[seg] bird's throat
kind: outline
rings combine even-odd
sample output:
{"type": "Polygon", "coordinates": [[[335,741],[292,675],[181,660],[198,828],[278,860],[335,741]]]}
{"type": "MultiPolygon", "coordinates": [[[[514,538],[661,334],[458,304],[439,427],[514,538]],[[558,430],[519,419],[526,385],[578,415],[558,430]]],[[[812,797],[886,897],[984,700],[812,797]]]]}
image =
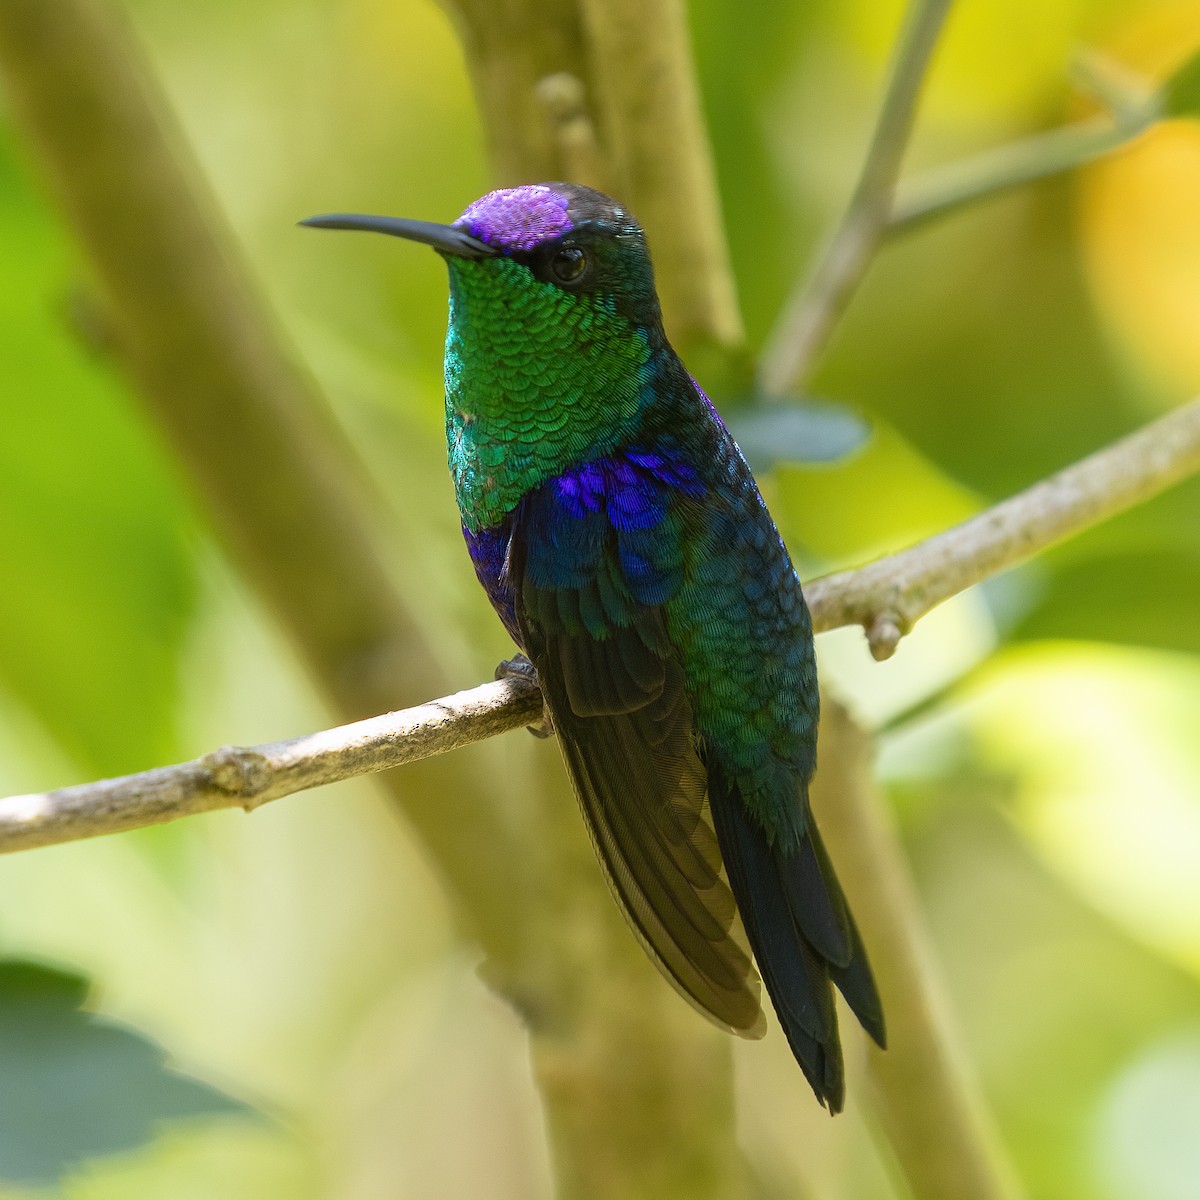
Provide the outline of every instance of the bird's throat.
{"type": "Polygon", "coordinates": [[[537,279],[516,260],[451,261],[451,306],[445,358],[448,455],[464,525],[474,531],[499,525],[525,494],[572,465],[609,452],[630,436],[651,396],[652,353],[646,331],[634,326],[599,296],[570,294],[537,279]]]}

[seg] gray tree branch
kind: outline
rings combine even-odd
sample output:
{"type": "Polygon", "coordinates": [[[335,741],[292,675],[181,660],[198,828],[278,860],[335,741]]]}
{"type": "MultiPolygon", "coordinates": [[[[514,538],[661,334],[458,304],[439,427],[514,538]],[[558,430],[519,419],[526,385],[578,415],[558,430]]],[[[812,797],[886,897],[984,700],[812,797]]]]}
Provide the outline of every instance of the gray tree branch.
{"type": "MultiPolygon", "coordinates": [[[[285,741],[252,747],[224,747],[192,762],[92,784],[0,800],[0,853],[111,833],[221,808],[252,808],[294,792],[420,760],[538,721],[541,714],[540,692],[530,681],[512,679],[483,685],[412,708],[285,741]]],[[[949,597],[1118,512],[1131,508],[1200,470],[1200,402],[1199,398],[958,526],[862,568],[821,578],[805,586],[817,632],[856,623],[865,627],[875,657],[886,658],[918,618],[949,597]]]]}
{"type": "Polygon", "coordinates": [[[1024,561],[1058,541],[1082,531],[1169,488],[1200,469],[1200,397],[1169,414],[961,524],[901,552],[861,568],[820,578],[806,588],[817,629],[859,624],[865,629],[874,657],[885,660],[920,617],[951,596],[999,572],[1024,561]]]}
{"type": "Polygon", "coordinates": [[[15,796],[0,800],[0,854],[127,830],[215,810],[239,806],[249,812],[265,803],[296,792],[418,761],[539,720],[543,702],[536,684],[518,677],[483,685],[418,706],[283,741],[249,747],[225,746],[192,761],[130,775],[48,792],[15,796]]]}

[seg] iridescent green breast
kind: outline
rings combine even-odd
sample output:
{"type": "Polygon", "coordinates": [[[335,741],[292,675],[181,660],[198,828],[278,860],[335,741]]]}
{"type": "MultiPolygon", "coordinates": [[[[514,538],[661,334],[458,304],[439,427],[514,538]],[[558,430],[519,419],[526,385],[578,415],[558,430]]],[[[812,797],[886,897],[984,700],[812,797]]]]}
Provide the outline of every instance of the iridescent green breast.
{"type": "Polygon", "coordinates": [[[513,259],[469,260],[450,261],[451,303],[445,362],[449,462],[464,523],[471,530],[498,525],[527,492],[572,465],[609,452],[630,435],[644,406],[650,402],[650,346],[647,332],[630,324],[602,295],[572,295],[534,277],[526,267],[513,259]]]}

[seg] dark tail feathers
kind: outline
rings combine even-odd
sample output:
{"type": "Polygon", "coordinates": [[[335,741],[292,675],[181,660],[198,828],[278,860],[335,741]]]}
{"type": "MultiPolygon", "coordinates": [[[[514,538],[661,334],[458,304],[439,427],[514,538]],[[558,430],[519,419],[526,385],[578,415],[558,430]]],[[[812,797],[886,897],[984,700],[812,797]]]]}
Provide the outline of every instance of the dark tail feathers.
{"type": "Polygon", "coordinates": [[[843,1064],[832,991],[835,984],[868,1033],[882,1047],[886,1044],[882,1008],[862,942],[814,822],[809,815],[805,836],[792,848],[772,847],[759,823],[751,816],[736,784],[709,766],[709,796],[714,823],[732,889],[759,969],[792,1051],[819,1100],[836,1114],[844,1103],[843,1064]]]}

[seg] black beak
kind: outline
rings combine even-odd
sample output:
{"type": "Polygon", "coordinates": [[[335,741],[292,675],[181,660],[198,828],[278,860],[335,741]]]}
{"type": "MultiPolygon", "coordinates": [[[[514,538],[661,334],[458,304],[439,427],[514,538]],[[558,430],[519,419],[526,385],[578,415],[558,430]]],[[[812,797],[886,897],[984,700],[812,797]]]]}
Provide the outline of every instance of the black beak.
{"type": "Polygon", "coordinates": [[[498,255],[500,251],[454,226],[392,217],[352,214],[325,214],[304,219],[298,224],[319,228],[368,231],[399,237],[429,245],[444,254],[473,259],[498,255]]]}

